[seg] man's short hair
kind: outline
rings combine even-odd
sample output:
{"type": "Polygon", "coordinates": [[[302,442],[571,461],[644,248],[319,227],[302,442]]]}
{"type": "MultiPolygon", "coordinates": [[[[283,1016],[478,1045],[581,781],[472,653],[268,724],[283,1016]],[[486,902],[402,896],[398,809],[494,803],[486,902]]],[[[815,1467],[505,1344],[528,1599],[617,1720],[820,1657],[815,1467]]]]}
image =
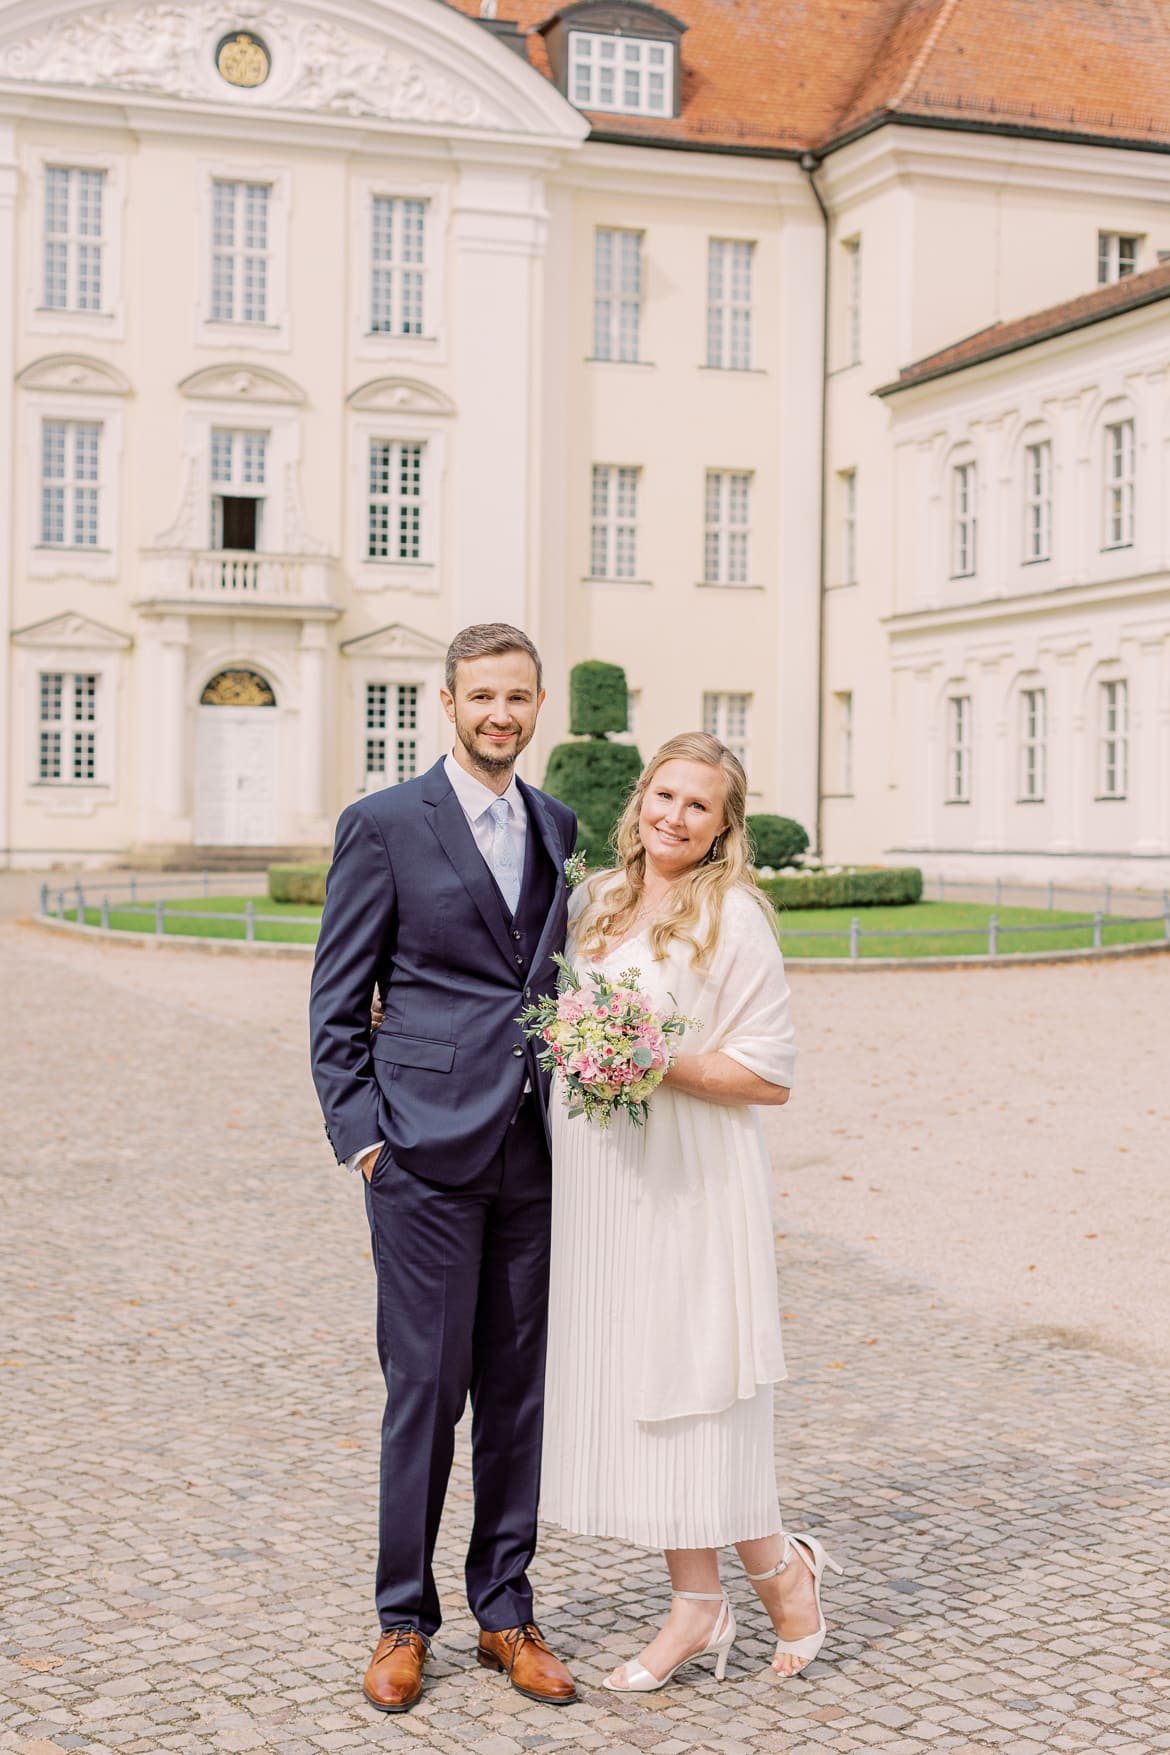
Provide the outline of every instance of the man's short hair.
{"type": "Polygon", "coordinates": [[[515,651],[525,652],[535,665],[538,694],[542,685],[542,663],[536,648],[531,639],[521,630],[509,624],[497,622],[473,625],[460,631],[451,642],[446,653],[445,668],[445,685],[448,692],[454,697],[457,667],[460,661],[503,654],[515,651]]]}

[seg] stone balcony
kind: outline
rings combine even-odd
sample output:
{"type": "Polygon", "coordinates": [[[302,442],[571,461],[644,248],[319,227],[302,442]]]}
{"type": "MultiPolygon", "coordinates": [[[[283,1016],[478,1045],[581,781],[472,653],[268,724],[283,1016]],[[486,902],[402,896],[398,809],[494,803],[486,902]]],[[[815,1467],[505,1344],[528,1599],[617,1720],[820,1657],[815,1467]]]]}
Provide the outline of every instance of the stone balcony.
{"type": "Polygon", "coordinates": [[[135,603],[141,613],[215,613],[285,615],[303,619],[331,619],[341,613],[336,594],[337,560],[321,554],[291,554],[234,550],[154,550],[140,552],[140,590],[135,603]]]}

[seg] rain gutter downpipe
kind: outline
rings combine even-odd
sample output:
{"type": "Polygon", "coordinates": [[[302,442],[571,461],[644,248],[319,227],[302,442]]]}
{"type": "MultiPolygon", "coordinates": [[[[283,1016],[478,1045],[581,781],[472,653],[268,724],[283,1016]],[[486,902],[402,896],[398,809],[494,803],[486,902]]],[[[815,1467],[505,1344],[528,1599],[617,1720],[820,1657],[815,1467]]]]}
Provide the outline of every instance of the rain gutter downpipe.
{"type": "Polygon", "coordinates": [[[816,761],[816,799],[814,846],[817,856],[823,859],[823,762],[825,671],[828,491],[827,487],[830,287],[830,216],[815,178],[822,161],[813,152],[803,152],[799,161],[800,169],[804,172],[822,218],[824,243],[822,306],[822,364],[820,446],[818,593],[816,761]]]}

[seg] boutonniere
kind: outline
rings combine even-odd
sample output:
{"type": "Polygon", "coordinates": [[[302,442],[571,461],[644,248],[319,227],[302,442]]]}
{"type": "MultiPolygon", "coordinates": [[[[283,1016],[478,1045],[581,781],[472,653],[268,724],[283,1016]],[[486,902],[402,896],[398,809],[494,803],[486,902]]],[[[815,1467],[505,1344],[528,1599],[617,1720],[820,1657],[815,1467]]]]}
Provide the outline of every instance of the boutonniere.
{"type": "Polygon", "coordinates": [[[587,874],[586,850],[579,850],[566,858],[563,863],[563,871],[567,886],[571,891],[584,880],[587,874]]]}

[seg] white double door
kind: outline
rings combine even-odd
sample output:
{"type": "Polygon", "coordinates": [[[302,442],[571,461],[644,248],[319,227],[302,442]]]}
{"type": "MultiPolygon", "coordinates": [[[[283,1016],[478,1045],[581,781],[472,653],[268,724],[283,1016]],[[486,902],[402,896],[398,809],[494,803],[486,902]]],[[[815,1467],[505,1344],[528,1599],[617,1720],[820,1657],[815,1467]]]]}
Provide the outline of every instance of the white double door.
{"type": "Polygon", "coordinates": [[[277,844],[277,775],[279,715],[274,707],[201,706],[198,710],[196,745],[194,838],[197,845],[270,846],[277,844]]]}

